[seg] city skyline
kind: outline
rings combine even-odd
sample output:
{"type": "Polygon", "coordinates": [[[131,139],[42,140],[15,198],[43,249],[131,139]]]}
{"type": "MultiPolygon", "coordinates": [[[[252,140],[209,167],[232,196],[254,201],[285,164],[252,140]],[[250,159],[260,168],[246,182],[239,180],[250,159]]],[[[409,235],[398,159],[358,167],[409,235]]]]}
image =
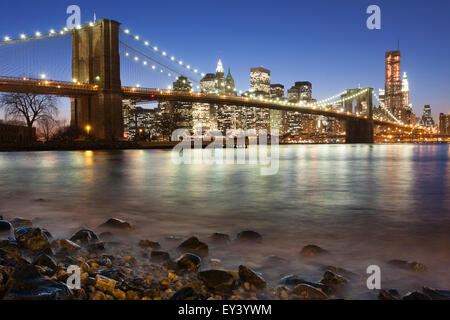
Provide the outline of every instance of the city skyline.
{"type": "MultiPolygon", "coordinates": [[[[314,87],[314,97],[319,99],[335,94],[343,89],[360,87],[372,87],[376,90],[384,87],[384,52],[396,49],[398,39],[402,53],[402,73],[407,70],[411,91],[411,100],[416,114],[420,115],[424,105],[431,105],[435,119],[442,113],[448,113],[448,99],[444,84],[449,82],[450,62],[443,56],[449,43],[433,37],[425,37],[426,32],[435,32],[447,24],[446,20],[433,19],[433,25],[428,25],[426,17],[434,14],[441,15],[449,5],[445,4],[426,9],[425,4],[411,4],[406,18],[397,4],[379,2],[382,12],[382,30],[369,31],[364,25],[368,15],[364,13],[367,5],[350,1],[339,5],[321,1],[317,4],[302,4],[299,16],[305,18],[306,13],[320,13],[326,20],[334,15],[349,18],[336,20],[332,30],[329,23],[320,26],[306,17],[302,22],[293,20],[281,21],[277,12],[281,9],[277,7],[272,15],[278,17],[277,22],[264,24],[254,17],[254,28],[248,28],[248,22],[231,19],[247,13],[251,17],[261,16],[262,20],[269,19],[268,13],[262,14],[268,6],[265,1],[257,8],[244,4],[232,15],[229,7],[198,2],[188,5],[176,4],[181,10],[172,13],[176,16],[196,12],[195,17],[214,16],[214,24],[226,26],[226,21],[230,28],[202,28],[198,19],[189,20],[191,38],[182,36],[174,31],[183,19],[164,19],[164,4],[153,4],[152,11],[161,12],[148,20],[139,8],[146,8],[147,4],[140,3],[121,11],[123,4],[108,7],[101,1],[90,4],[80,0],[78,4],[82,9],[82,21],[89,21],[95,11],[98,18],[116,18],[132,30],[158,43],[169,52],[176,54],[205,72],[212,72],[219,57],[223,60],[225,69],[231,68],[238,90],[246,90],[250,87],[249,68],[257,66],[262,66],[272,71],[272,83],[282,83],[286,89],[298,81],[310,81],[314,87]],[[415,23],[409,23],[405,30],[405,19],[412,20],[419,15],[423,17],[415,23]],[[344,33],[344,41],[336,34],[343,31],[351,37],[350,41],[344,33]],[[243,37],[236,37],[235,30],[242,28],[243,37]],[[296,30],[303,30],[294,42],[296,30]],[[257,27],[269,40],[264,40],[257,27]],[[433,50],[439,41],[440,50],[433,50]],[[394,24],[393,17],[399,22],[394,24]],[[425,47],[431,48],[424,52],[425,47]]],[[[3,30],[19,33],[32,30],[44,24],[50,28],[65,23],[67,2],[50,5],[38,5],[23,0],[17,7],[8,10],[12,13],[0,25],[3,30]],[[48,19],[44,22],[39,18],[39,11],[43,17],[45,10],[54,10],[61,5],[61,16],[48,19]],[[11,22],[18,16],[24,17],[19,27],[11,22]]],[[[286,16],[293,16],[287,9],[286,16]]],[[[62,112],[68,114],[66,107],[62,112]]],[[[298,4],[289,4],[297,8],[298,4]]],[[[172,82],[167,78],[167,85],[172,82]]]]}

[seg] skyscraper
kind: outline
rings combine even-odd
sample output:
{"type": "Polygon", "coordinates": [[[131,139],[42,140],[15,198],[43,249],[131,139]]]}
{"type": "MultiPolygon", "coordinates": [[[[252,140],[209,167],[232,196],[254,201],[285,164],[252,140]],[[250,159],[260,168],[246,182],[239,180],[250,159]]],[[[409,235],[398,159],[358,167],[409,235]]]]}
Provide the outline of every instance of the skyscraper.
{"type": "Polygon", "coordinates": [[[401,56],[400,51],[392,51],[385,54],[385,105],[394,115],[398,116],[403,106],[402,81],[401,76],[401,56]]]}
{"type": "Polygon", "coordinates": [[[450,135],[450,114],[448,114],[440,113],[439,122],[439,133],[443,135],[450,135]]]}
{"type": "Polygon", "coordinates": [[[254,92],[260,93],[268,95],[270,94],[270,70],[266,69],[262,67],[253,67],[255,68],[251,68],[250,75],[250,90],[254,92]]]}
{"type": "Polygon", "coordinates": [[[424,107],[422,119],[421,118],[420,124],[428,128],[433,128],[435,124],[434,120],[433,119],[430,105],[425,105],[424,107]]]}

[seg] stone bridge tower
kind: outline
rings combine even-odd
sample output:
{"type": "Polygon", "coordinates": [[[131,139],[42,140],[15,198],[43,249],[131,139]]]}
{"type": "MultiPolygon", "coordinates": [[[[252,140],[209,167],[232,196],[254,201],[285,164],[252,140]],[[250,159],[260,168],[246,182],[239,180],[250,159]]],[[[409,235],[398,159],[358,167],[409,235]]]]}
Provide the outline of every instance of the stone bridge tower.
{"type": "Polygon", "coordinates": [[[72,76],[74,81],[82,83],[94,84],[99,86],[98,95],[72,98],[71,103],[71,126],[83,132],[91,134],[97,139],[109,141],[123,139],[122,94],[120,72],[119,41],[119,33],[120,23],[115,21],[102,19],[93,25],[85,25],[81,28],[72,30],[72,76]]]}

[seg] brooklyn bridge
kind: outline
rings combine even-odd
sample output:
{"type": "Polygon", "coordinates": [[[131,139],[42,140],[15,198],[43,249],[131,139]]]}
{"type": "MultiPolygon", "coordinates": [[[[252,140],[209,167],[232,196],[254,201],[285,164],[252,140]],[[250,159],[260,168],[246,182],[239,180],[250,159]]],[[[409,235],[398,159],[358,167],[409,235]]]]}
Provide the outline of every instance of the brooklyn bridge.
{"type": "MultiPolygon", "coordinates": [[[[120,47],[138,53],[154,62],[159,68],[147,65],[147,60],[137,58],[133,59],[144,68],[150,68],[175,78],[178,70],[169,66],[168,62],[176,60],[163,52],[159,52],[157,47],[152,47],[137,36],[132,36],[128,30],[122,30],[120,22],[103,19],[95,23],[90,23],[70,30],[64,29],[59,32],[52,30],[46,34],[37,33],[28,37],[22,34],[18,39],[6,38],[0,42],[0,46],[16,46],[26,42],[38,41],[70,35],[72,44],[72,81],[65,81],[49,78],[45,75],[34,77],[15,75],[0,75],[0,92],[7,92],[45,94],[71,98],[71,125],[81,131],[88,126],[96,138],[104,140],[119,140],[123,138],[123,123],[122,100],[127,99],[144,102],[182,101],[186,102],[214,104],[220,107],[228,105],[298,112],[304,114],[318,115],[345,121],[346,141],[352,143],[372,143],[374,139],[374,126],[405,128],[411,129],[411,126],[401,123],[381,102],[380,106],[385,109],[385,117],[375,116],[373,112],[373,88],[350,89],[341,94],[313,103],[304,105],[283,100],[260,97],[236,96],[188,91],[180,91],[155,88],[143,88],[139,86],[122,86],[120,58],[129,55],[128,51],[120,50],[120,47]],[[120,36],[138,42],[149,49],[160,54],[161,59],[155,59],[126,41],[121,40],[120,36]],[[340,102],[341,108],[332,107],[340,102]]],[[[180,61],[175,61],[185,71],[177,73],[192,79],[189,75],[198,76],[199,71],[180,61]]]]}

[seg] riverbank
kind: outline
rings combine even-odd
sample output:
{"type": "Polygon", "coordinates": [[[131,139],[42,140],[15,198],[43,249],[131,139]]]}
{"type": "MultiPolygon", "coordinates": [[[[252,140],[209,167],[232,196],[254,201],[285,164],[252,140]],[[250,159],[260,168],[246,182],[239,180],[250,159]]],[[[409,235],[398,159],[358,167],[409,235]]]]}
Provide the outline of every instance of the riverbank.
{"type": "MultiPolygon", "coordinates": [[[[313,300],[348,299],[348,286],[358,286],[364,289],[367,275],[358,273],[335,266],[317,264],[318,257],[329,255],[328,251],[315,245],[307,245],[298,252],[298,258],[323,272],[323,278],[317,282],[304,278],[300,275],[287,275],[270,284],[261,273],[249,266],[240,265],[237,270],[224,270],[221,266],[224,262],[214,258],[215,251],[224,246],[245,246],[250,250],[264,242],[264,237],[255,231],[243,231],[232,237],[226,234],[214,233],[204,242],[195,237],[184,239],[169,236],[165,239],[174,245],[166,248],[152,239],[143,239],[135,243],[125,241],[133,232],[134,227],[124,220],[112,218],[93,230],[81,229],[66,238],[53,238],[52,232],[27,219],[13,218],[6,221],[0,215],[0,299],[64,299],[87,300],[159,300],[163,299],[180,300],[313,300]],[[76,283],[69,270],[74,266],[80,270],[80,288],[69,289],[67,285],[76,283]]],[[[450,292],[423,287],[416,291],[401,294],[395,289],[377,290],[367,294],[367,299],[411,300],[450,299],[450,292]]],[[[427,272],[427,267],[421,263],[393,260],[388,263],[394,268],[402,269],[412,273],[427,272]]],[[[282,257],[268,256],[264,265],[257,269],[265,270],[287,262],[282,257]]]]}

